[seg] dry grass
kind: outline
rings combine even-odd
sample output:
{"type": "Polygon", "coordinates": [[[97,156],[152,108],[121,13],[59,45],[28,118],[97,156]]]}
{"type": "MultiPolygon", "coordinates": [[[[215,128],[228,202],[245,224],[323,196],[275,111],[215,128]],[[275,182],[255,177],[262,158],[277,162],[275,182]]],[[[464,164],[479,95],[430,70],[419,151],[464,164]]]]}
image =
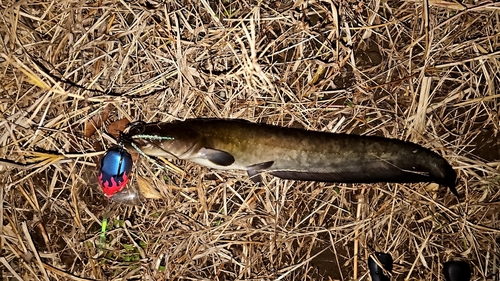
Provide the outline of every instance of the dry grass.
{"type": "Polygon", "coordinates": [[[442,262],[459,257],[471,263],[475,280],[499,280],[500,252],[499,127],[500,39],[500,3],[464,4],[435,0],[413,1],[298,1],[294,2],[214,1],[139,1],[55,1],[49,2],[0,1],[0,54],[1,72],[0,183],[0,274],[4,280],[126,280],[369,280],[366,260],[373,250],[390,252],[395,260],[394,280],[442,280],[442,262]],[[194,117],[236,118],[320,130],[384,136],[412,140],[443,154],[459,172],[461,201],[457,202],[450,192],[436,192],[434,185],[418,184],[339,185],[286,181],[268,178],[265,185],[256,186],[242,173],[213,171],[188,163],[176,162],[186,175],[159,169],[143,159],[136,164],[134,178],[143,177],[160,191],[163,200],[149,200],[141,206],[110,205],[96,186],[96,164],[101,153],[114,142],[106,129],[114,120],[169,121],[194,117]],[[105,237],[100,237],[104,217],[109,221],[105,237]]]}

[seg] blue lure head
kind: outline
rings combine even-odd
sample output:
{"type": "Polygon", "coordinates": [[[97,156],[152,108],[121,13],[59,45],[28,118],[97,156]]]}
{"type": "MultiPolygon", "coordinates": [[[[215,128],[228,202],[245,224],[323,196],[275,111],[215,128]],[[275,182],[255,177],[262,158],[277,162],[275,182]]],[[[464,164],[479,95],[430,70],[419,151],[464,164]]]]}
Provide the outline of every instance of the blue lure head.
{"type": "Polygon", "coordinates": [[[132,156],[121,146],[116,146],[107,150],[107,151],[102,157],[98,180],[101,187],[105,195],[110,198],[118,192],[124,189],[130,178],[130,174],[132,167],[132,156]]]}

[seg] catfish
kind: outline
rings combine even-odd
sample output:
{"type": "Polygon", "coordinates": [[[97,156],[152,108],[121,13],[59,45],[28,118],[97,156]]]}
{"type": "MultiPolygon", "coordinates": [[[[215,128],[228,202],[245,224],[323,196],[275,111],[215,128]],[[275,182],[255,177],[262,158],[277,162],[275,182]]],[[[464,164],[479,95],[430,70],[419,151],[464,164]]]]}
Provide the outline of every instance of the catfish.
{"type": "Polygon", "coordinates": [[[184,159],[214,169],[226,169],[245,170],[254,181],[260,181],[260,174],[264,172],[283,179],[344,183],[376,183],[380,182],[401,183],[432,182],[448,187],[453,194],[458,197],[456,186],[457,174],[449,163],[440,155],[415,143],[382,137],[332,133],[254,123],[237,119],[188,119],[184,121],[168,123],[151,123],[135,122],[121,135],[121,141],[129,148],[138,149],[141,153],[151,156],[184,159]]]}

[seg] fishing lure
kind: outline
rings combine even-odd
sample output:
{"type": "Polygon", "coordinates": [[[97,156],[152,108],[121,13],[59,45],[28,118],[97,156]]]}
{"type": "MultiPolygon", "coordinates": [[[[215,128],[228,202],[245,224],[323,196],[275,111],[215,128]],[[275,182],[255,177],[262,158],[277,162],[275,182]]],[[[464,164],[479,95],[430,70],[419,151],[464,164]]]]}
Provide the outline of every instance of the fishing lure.
{"type": "Polygon", "coordinates": [[[121,146],[116,146],[107,150],[107,152],[102,156],[98,180],[100,185],[105,195],[109,198],[113,197],[116,194],[124,189],[129,180],[132,167],[132,156],[121,146]]]}
{"type": "MultiPolygon", "coordinates": [[[[388,276],[384,274],[384,270],[377,264],[372,256],[370,256],[368,262],[368,266],[369,268],[372,281],[388,281],[390,280],[388,276]]],[[[393,260],[391,255],[386,253],[378,252],[376,252],[375,255],[378,260],[383,266],[383,267],[386,271],[390,273],[392,272],[393,264],[393,260]]]]}

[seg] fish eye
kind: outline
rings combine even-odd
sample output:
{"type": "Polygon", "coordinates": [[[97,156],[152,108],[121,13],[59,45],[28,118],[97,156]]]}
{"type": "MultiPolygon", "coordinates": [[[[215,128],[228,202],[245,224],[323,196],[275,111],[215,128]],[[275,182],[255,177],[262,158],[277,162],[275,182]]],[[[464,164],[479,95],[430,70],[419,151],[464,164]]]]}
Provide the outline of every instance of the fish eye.
{"type": "Polygon", "coordinates": [[[127,127],[125,131],[127,134],[131,136],[141,134],[145,131],[144,127],[146,123],[143,121],[136,121],[131,123],[127,126],[127,127]]]}

